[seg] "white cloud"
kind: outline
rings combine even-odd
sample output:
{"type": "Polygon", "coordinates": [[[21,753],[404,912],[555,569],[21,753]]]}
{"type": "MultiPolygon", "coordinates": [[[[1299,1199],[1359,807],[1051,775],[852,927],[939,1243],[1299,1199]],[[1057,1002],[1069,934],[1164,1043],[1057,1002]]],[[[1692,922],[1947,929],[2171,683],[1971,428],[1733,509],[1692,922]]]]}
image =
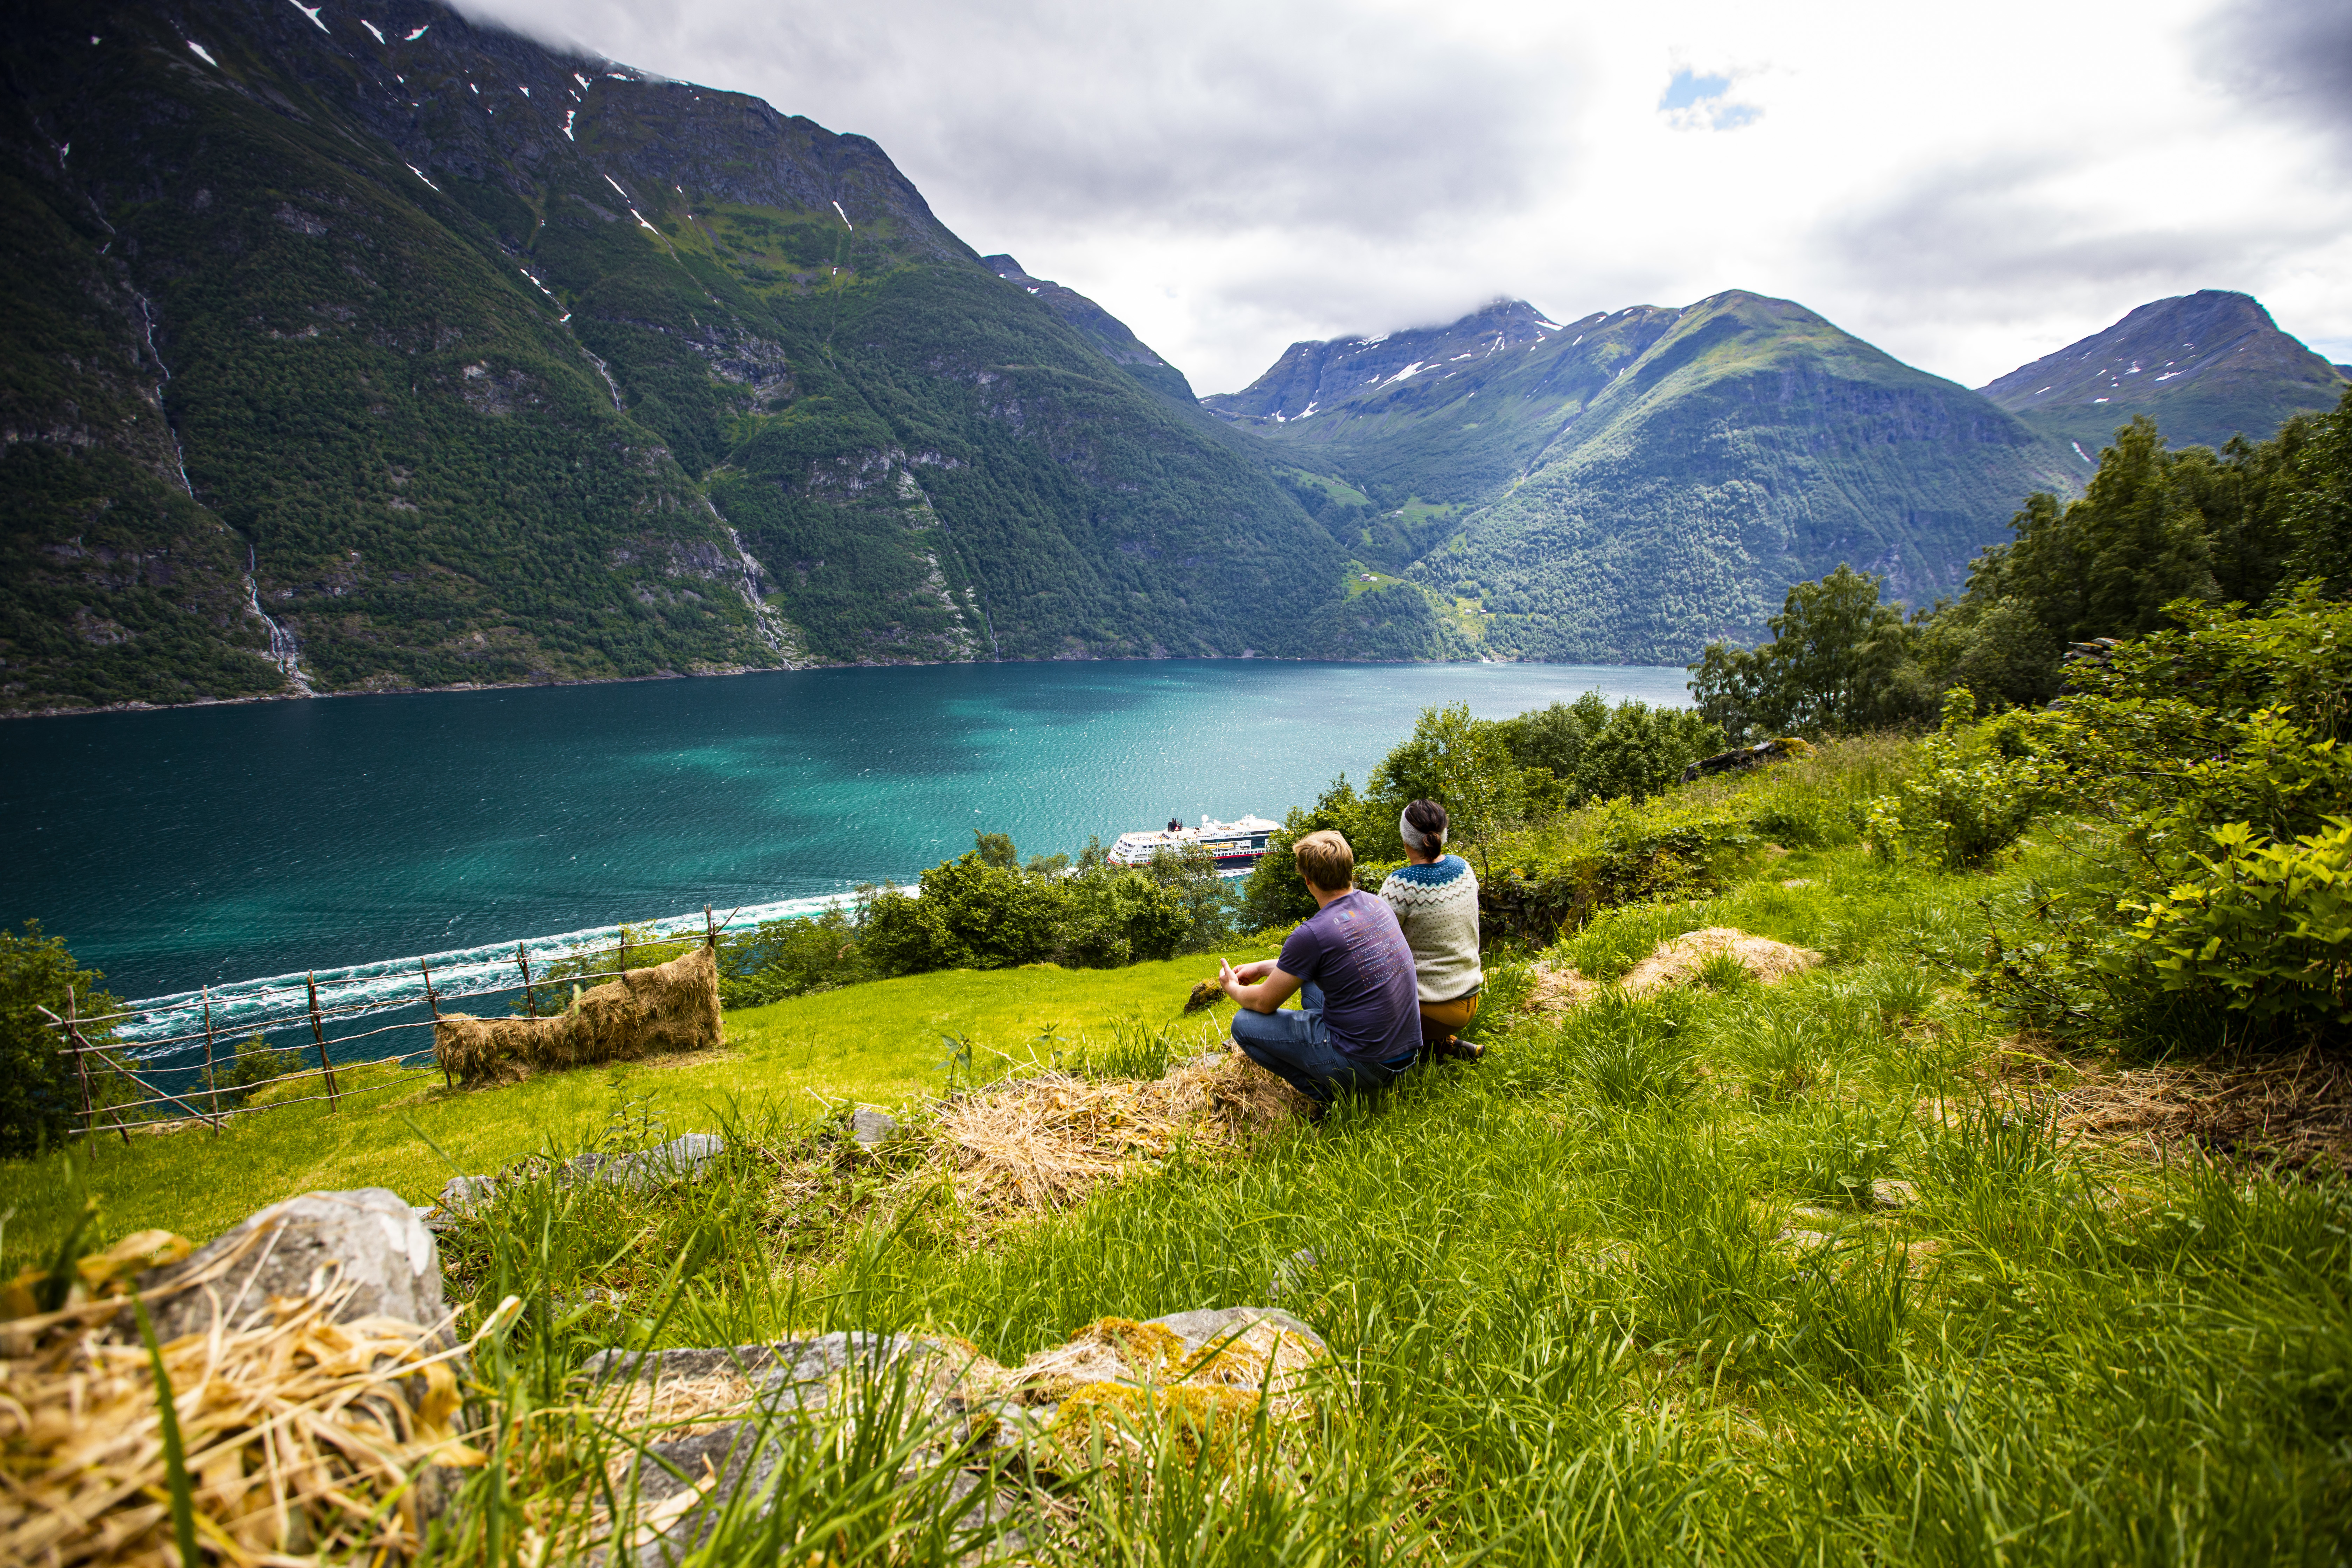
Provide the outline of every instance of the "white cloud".
{"type": "Polygon", "coordinates": [[[468,9],[667,75],[759,94],[784,110],[876,139],[965,240],[1093,296],[1210,392],[1247,383],[1291,341],[1449,320],[1498,292],[1527,298],[1561,320],[1635,303],[1680,304],[1732,286],[1795,298],[1909,362],[1975,384],[2106,324],[2148,299],[2211,286],[2256,293],[2287,330],[2317,342],[2352,340],[2352,188],[2335,174],[2344,123],[2316,89],[2291,115],[2264,106],[2283,70],[2273,52],[2231,68],[2210,40],[2225,23],[2325,16],[2325,0],[2253,0],[2219,19],[2187,0],[2120,5],[1990,0],[1962,12],[1843,3],[1417,5],[1392,0],[1156,5],[1014,0],[986,8],[922,0],[848,7],[694,0],[653,8],[611,0],[472,0],[468,9]]]}

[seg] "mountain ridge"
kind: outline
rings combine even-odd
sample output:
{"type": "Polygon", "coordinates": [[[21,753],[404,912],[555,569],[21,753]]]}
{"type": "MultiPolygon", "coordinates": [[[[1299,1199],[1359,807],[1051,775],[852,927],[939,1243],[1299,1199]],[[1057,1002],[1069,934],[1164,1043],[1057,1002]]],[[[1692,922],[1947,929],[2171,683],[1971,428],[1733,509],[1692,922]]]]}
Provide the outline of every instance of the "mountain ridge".
{"type": "Polygon", "coordinates": [[[2208,289],[2144,303],[2110,326],[2010,372],[1976,390],[2055,438],[2094,454],[2137,414],[2152,416],[2173,445],[2220,447],[2237,435],[2266,440],[2288,416],[2332,407],[2346,373],[2282,331],[2260,302],[2242,292],[2208,289]]]}
{"type": "Polygon", "coordinates": [[[539,45],[425,0],[310,8],[237,0],[80,7],[35,1],[3,22],[11,292],[45,304],[0,324],[0,422],[6,423],[5,553],[0,560],[0,708],[15,710],[908,660],[1138,656],[1426,657],[1453,646],[1420,595],[1345,598],[1346,553],[1233,435],[1139,364],[1122,368],[1052,307],[992,275],[867,137],[837,134],[766,104],[539,45]]]}

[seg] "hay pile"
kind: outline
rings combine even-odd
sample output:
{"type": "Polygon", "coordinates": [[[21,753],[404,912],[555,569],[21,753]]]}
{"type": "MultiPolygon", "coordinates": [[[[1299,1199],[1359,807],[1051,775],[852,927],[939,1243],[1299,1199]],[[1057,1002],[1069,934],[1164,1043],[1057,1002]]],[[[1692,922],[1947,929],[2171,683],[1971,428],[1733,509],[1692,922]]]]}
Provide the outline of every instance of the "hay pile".
{"type": "Polygon", "coordinates": [[[959,1197],[981,1211],[1057,1207],[1075,1203],[1131,1160],[1163,1157],[1180,1139],[1239,1148],[1306,1108],[1302,1096],[1232,1048],[1187,1062],[1160,1079],[1093,1081],[1059,1071],[1008,1082],[961,1097],[942,1109],[935,1129],[958,1173],[959,1197]]]}
{"type": "MultiPolygon", "coordinates": [[[[185,1457],[200,1551],[228,1563],[284,1563],[295,1557],[387,1562],[412,1557],[421,1547],[423,1520],[439,1489],[434,1468],[483,1462],[452,1428],[462,1405],[450,1363],[469,1347],[434,1350],[434,1329],[380,1317],[331,1321],[352,1288],[324,1279],[308,1297],[272,1299],[269,1323],[244,1331],[186,1334],[161,1347],[185,1457]]],[[[87,1563],[176,1564],[170,1488],[153,1366],[145,1346],[120,1339],[121,1300],[100,1300],[9,1325],[9,1357],[0,1363],[0,1562],[70,1565],[87,1563]]],[[[215,1281],[233,1259],[142,1298],[152,1302],[215,1281]]]]}
{"type": "Polygon", "coordinates": [[[1759,982],[1770,984],[1823,962],[1822,953],[1748,934],[1735,928],[1713,927],[1695,931],[1661,942],[1649,958],[1643,959],[1618,983],[1628,996],[1643,996],[1694,979],[1711,957],[1728,952],[1759,982]]]}
{"type": "Polygon", "coordinates": [[[444,1016],[435,1025],[436,1061],[463,1083],[512,1082],[537,1072],[717,1047],[723,1040],[715,952],[707,944],[665,964],[631,970],[575,997],[566,1013],[549,1018],[482,1018],[458,1014],[444,1016]]]}
{"type": "Polygon", "coordinates": [[[1538,963],[1531,967],[1532,985],[1522,1008],[1538,1014],[1554,1015],[1566,1012],[1592,999],[1602,988],[1600,984],[1585,977],[1571,965],[1538,963]]]}
{"type": "MultiPolygon", "coordinates": [[[[1711,957],[1728,952],[1759,982],[1770,984],[1823,962],[1822,953],[1742,932],[1735,928],[1711,926],[1659,942],[1654,951],[1614,984],[1627,996],[1641,997],[1694,979],[1711,957]]],[[[1537,963],[1532,968],[1532,987],[1521,1008],[1540,1015],[1559,1015],[1590,1002],[1609,987],[1565,963],[1537,963]]]]}
{"type": "Polygon", "coordinates": [[[2087,1077],[2056,1095],[2053,1110],[2061,1129],[2104,1142],[2193,1142],[2211,1151],[2277,1163],[2284,1167],[2352,1169],[2352,1061],[2314,1047],[2291,1054],[2253,1055],[2212,1065],[2171,1065],[2087,1077]]]}

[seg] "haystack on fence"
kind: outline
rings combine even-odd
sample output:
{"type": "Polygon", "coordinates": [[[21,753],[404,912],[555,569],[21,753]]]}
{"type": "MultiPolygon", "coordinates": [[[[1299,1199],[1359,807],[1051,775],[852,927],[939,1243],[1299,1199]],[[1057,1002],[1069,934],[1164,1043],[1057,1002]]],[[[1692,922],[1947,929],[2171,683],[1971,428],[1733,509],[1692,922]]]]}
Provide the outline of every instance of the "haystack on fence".
{"type": "MultiPolygon", "coordinates": [[[[722,922],[705,908],[703,941],[688,953],[666,964],[631,968],[626,931],[618,938],[615,967],[555,978],[534,972],[528,949],[517,944],[513,984],[467,986],[467,999],[512,996],[522,1002],[522,1017],[479,1018],[441,1011],[448,994],[420,959],[421,995],[388,1001],[379,994],[338,994],[338,982],[306,975],[303,983],[244,994],[247,1010],[232,1026],[216,1020],[210,988],[204,989],[194,1027],[125,1044],[111,1037],[117,1026],[153,1019],[155,1008],[136,1006],[84,1016],[69,994],[61,1013],[42,1008],[68,1064],[83,1135],[93,1142],[103,1126],[129,1140],[133,1131],[202,1124],[217,1133],[230,1118],[323,1100],[338,1110],[343,1096],[404,1087],[437,1073],[448,1083],[508,1081],[533,1071],[703,1048],[720,1040],[716,951],[722,922]],[[257,1035],[265,1038],[294,1031],[290,1052],[304,1063],[295,1070],[224,1088],[219,1076],[236,1062],[236,1038],[257,1035]],[[420,1029],[435,1032],[431,1044],[361,1057],[353,1046],[420,1029]],[[422,1002],[429,1016],[335,1034],[333,1026],[382,1016],[422,1002]],[[299,1082],[319,1090],[253,1102],[257,1091],[299,1082]],[[355,1088],[341,1076],[359,1067],[394,1069],[355,1088]]],[[[362,990],[370,982],[348,981],[345,991],[362,990]]]]}
{"type": "Polygon", "coordinates": [[[434,1024],[435,1053],[443,1069],[465,1083],[510,1081],[530,1074],[715,1047],[722,1038],[715,949],[707,943],[667,963],[621,972],[614,980],[575,996],[563,1014],[551,1017],[485,1018],[466,1015],[441,1016],[434,1024]]]}

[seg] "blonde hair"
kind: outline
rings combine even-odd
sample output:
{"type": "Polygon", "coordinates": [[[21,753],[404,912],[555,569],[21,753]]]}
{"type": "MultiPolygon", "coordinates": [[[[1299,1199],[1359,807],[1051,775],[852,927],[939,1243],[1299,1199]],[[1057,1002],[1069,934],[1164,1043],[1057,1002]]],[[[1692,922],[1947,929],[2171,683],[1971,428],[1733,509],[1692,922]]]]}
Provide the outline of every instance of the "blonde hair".
{"type": "Polygon", "coordinates": [[[1294,858],[1302,878],[1312,887],[1323,892],[1346,891],[1353,887],[1354,858],[1351,847],[1340,833],[1328,829],[1308,833],[1293,845],[1294,858]]]}

